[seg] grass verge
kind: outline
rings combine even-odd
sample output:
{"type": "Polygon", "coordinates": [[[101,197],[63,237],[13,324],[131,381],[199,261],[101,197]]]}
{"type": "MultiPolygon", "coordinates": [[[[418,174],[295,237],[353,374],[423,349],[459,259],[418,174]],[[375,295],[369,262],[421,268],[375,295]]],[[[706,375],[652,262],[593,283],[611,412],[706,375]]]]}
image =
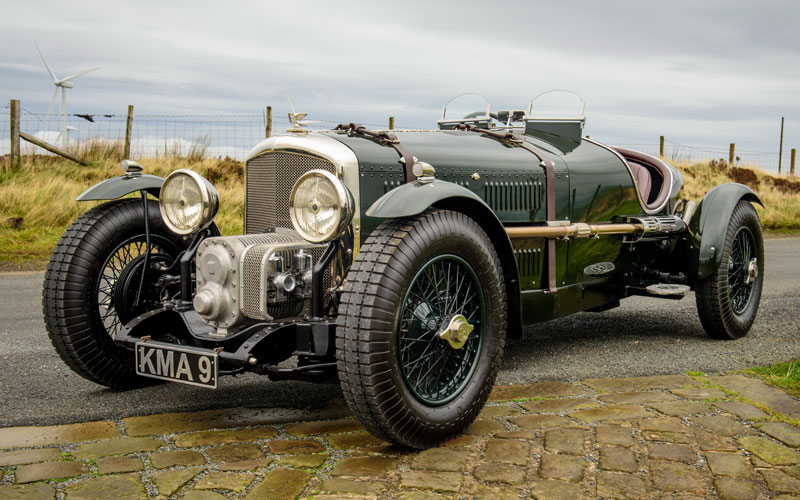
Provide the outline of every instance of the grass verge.
{"type": "Polygon", "coordinates": [[[744,373],[759,378],[765,382],[778,387],[784,390],[793,396],[800,397],[800,360],[797,360],[789,362],[776,364],[767,366],[755,367],[741,371],[744,373]]]}

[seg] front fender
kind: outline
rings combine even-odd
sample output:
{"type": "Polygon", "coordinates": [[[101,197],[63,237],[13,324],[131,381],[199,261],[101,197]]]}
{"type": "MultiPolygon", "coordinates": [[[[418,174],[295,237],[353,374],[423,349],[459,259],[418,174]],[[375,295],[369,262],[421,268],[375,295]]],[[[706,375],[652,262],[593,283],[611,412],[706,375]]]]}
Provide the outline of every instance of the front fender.
{"type": "Polygon", "coordinates": [[[507,298],[507,334],[509,338],[522,338],[522,325],[520,303],[521,294],[517,264],[512,245],[502,224],[490,207],[477,195],[466,188],[450,182],[438,180],[423,184],[415,182],[405,184],[388,192],[372,204],[366,212],[367,217],[388,218],[407,217],[419,214],[431,207],[459,212],[475,220],[484,230],[494,245],[502,266],[507,298]]]}
{"type": "Polygon", "coordinates": [[[690,268],[690,275],[694,275],[695,279],[702,279],[712,275],[719,266],[721,261],[729,221],[738,202],[744,200],[764,206],[762,202],[753,190],[746,186],[738,183],[727,183],[716,187],[707,193],[698,206],[690,222],[688,230],[688,261],[691,266],[697,265],[696,270],[690,268]]]}
{"type": "Polygon", "coordinates": [[[139,176],[131,176],[125,175],[108,179],[93,186],[82,193],[75,199],[78,201],[86,201],[107,200],[116,199],[136,191],[146,190],[150,194],[158,199],[164,179],[157,176],[147,174],[143,174],[139,176]]]}

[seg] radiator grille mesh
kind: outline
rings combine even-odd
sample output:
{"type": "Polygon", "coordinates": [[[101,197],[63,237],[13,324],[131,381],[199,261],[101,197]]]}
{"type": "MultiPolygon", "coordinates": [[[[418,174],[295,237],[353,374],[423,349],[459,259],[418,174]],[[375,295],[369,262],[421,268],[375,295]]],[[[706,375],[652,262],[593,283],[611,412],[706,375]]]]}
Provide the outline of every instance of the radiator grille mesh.
{"type": "Polygon", "coordinates": [[[265,233],[270,228],[277,227],[292,228],[289,212],[289,197],[291,190],[298,178],[309,170],[320,169],[335,173],[334,165],[327,160],[302,154],[274,151],[258,156],[248,161],[246,165],[245,234],[265,233]]]}

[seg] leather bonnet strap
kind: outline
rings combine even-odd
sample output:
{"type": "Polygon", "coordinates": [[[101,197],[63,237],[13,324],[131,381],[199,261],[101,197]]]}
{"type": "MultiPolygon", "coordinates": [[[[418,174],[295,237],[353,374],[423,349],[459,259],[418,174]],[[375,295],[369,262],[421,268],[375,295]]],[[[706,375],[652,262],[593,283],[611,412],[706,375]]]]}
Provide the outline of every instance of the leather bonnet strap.
{"type": "Polygon", "coordinates": [[[413,182],[416,178],[413,173],[414,158],[411,154],[400,142],[396,135],[387,131],[372,131],[360,124],[356,123],[340,124],[334,130],[347,132],[348,136],[360,135],[376,141],[383,145],[387,145],[395,149],[401,158],[401,162],[404,163],[404,174],[406,183],[413,182]]]}

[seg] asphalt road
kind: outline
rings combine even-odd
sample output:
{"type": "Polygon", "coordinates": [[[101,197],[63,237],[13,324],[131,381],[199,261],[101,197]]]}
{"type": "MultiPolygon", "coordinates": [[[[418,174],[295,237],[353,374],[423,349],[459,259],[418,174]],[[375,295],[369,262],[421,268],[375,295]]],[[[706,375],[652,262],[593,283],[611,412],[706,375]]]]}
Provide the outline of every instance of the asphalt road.
{"type": "MultiPolygon", "coordinates": [[[[542,380],[572,380],[610,376],[631,376],[680,373],[688,370],[725,371],[797,359],[800,353],[800,238],[767,240],[765,286],[757,319],[749,335],[736,341],[715,341],[707,338],[698,320],[692,294],[679,302],[638,297],[624,300],[621,307],[602,313],[583,313],[534,326],[526,331],[525,338],[508,343],[499,383],[526,383],[542,380]]],[[[91,383],[74,374],[62,363],[47,337],[41,316],[41,293],[42,273],[0,274],[0,426],[63,423],[173,411],[184,411],[237,406],[300,408],[320,407],[341,396],[338,386],[289,381],[275,382],[252,374],[222,379],[216,391],[178,384],[167,384],[124,392],[113,391],[91,383]]]]}

